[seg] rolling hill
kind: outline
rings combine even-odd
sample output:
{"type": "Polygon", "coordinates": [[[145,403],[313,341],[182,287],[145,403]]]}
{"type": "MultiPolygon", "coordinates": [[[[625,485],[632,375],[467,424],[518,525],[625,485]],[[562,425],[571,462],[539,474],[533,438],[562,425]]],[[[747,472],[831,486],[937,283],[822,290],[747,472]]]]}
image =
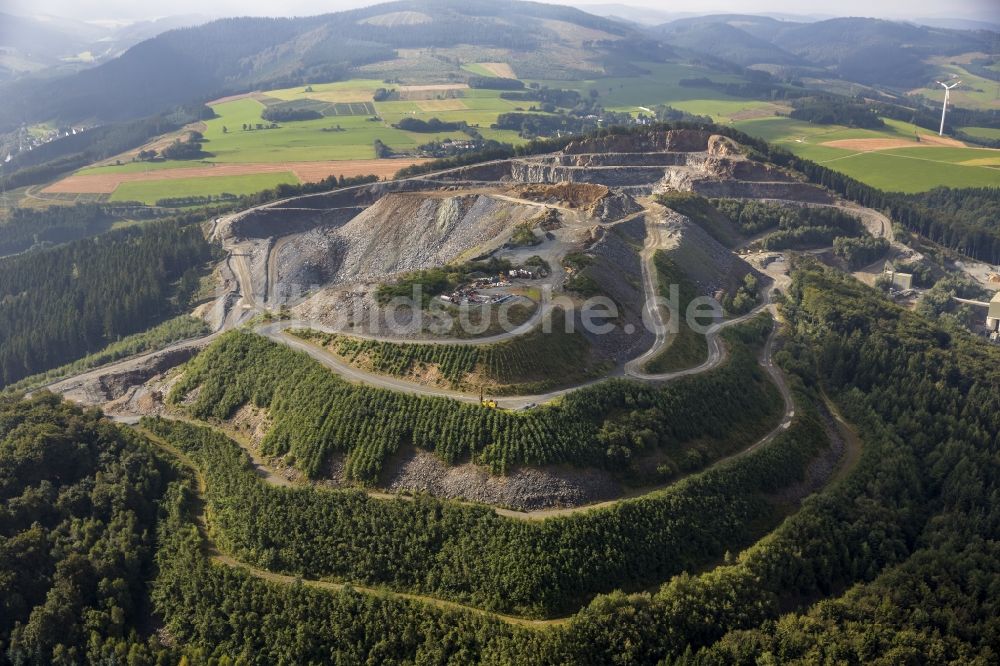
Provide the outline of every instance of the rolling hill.
{"type": "MultiPolygon", "coordinates": [[[[173,106],[197,102],[270,84],[296,85],[307,80],[338,80],[354,67],[397,58],[397,49],[472,45],[478,49],[512,50],[526,59],[552,67],[561,61],[579,72],[605,74],[604,58],[618,48],[598,46],[629,37],[628,44],[637,48],[644,40],[638,32],[620,23],[566,7],[518,2],[498,6],[482,0],[458,3],[446,0],[406,0],[362,9],[295,19],[239,18],[221,20],[193,28],[174,30],[138,44],[120,57],[93,69],[52,81],[19,82],[0,88],[0,97],[11,101],[0,110],[0,132],[21,124],[56,118],[65,122],[119,120],[151,115],[173,106]]],[[[439,74],[442,80],[463,78],[458,67],[443,65],[439,74]]]]}
{"type": "Polygon", "coordinates": [[[726,59],[744,66],[763,64],[799,65],[859,83],[907,89],[922,85],[936,73],[925,61],[932,56],[950,56],[974,51],[995,52],[998,35],[985,30],[969,31],[951,30],[869,18],[839,18],[809,23],[778,20],[760,16],[718,15],[677,20],[660,26],[652,31],[669,42],[726,59]]]}
{"type": "Polygon", "coordinates": [[[27,76],[54,77],[69,75],[77,71],[98,65],[120,55],[132,46],[170,30],[207,22],[207,17],[195,15],[182,15],[132,23],[122,27],[110,27],[82,21],[45,15],[23,16],[0,12],[0,83],[27,76]]]}

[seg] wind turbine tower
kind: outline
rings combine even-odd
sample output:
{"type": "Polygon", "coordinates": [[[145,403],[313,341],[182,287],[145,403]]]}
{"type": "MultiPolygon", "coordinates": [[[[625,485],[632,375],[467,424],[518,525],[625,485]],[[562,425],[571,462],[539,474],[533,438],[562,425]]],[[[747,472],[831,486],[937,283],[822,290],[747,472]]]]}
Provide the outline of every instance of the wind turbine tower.
{"type": "Polygon", "coordinates": [[[960,80],[948,85],[939,81],[937,83],[942,86],[945,90],[944,100],[942,112],[941,121],[939,132],[939,136],[943,136],[943,133],[947,108],[950,95],[950,90],[954,88],[962,82],[960,80]]]}

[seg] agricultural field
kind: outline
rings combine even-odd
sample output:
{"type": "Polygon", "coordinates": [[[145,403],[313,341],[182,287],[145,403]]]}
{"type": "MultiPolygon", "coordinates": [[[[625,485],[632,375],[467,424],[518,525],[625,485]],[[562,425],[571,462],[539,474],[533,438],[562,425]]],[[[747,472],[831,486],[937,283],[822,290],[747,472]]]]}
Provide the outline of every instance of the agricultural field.
{"type": "MultiPolygon", "coordinates": [[[[967,62],[969,57],[977,54],[965,54],[965,56],[943,56],[930,59],[929,62],[961,80],[961,85],[952,91],[950,97],[951,103],[959,107],[977,109],[1000,109],[1000,82],[987,79],[971,73],[962,66],[961,62],[967,62]]],[[[918,94],[933,100],[939,104],[943,101],[943,88],[931,82],[931,86],[910,91],[910,94],[918,94]]]]}
{"type": "Polygon", "coordinates": [[[479,76],[489,77],[512,78],[518,78],[509,64],[500,62],[482,62],[480,63],[469,63],[462,65],[462,69],[479,76]]]}
{"type": "Polygon", "coordinates": [[[974,137],[985,139],[1000,140],[1000,129],[977,127],[962,127],[962,131],[974,137]]]}
{"type": "Polygon", "coordinates": [[[335,83],[274,90],[216,100],[211,105],[217,116],[197,127],[204,137],[205,158],[198,160],[168,160],[156,162],[133,162],[128,159],[108,160],[105,165],[86,168],[44,190],[45,194],[112,194],[111,199],[150,201],[168,197],[247,193],[284,183],[310,182],[331,175],[361,175],[373,173],[385,179],[417,160],[375,160],[374,142],[378,139],[396,151],[414,151],[419,145],[448,138],[468,138],[462,131],[423,133],[404,131],[391,126],[406,117],[466,122],[479,127],[486,138],[517,144],[524,142],[515,132],[489,129],[499,114],[518,109],[518,103],[502,100],[496,90],[469,90],[465,84],[412,86],[393,86],[377,79],[354,79],[335,83]],[[308,109],[323,114],[320,119],[280,122],[272,130],[260,114],[269,106],[281,109],[308,109]],[[402,101],[373,102],[376,89],[397,87],[402,101]],[[206,167],[228,166],[240,165],[240,174],[205,172],[206,167]],[[113,174],[143,175],[142,182],[106,178],[113,174]],[[200,169],[189,179],[175,170],[200,169]]]}
{"type": "MultiPolygon", "coordinates": [[[[128,157],[85,169],[45,190],[43,194],[105,194],[113,200],[134,199],[146,201],[192,194],[190,187],[202,194],[240,193],[261,184],[269,188],[281,182],[309,182],[330,175],[360,175],[362,171],[388,178],[412,161],[375,161],[374,141],[378,140],[397,151],[414,151],[423,143],[467,136],[459,131],[416,133],[392,127],[405,118],[469,123],[488,139],[517,144],[525,141],[512,131],[490,129],[499,114],[526,109],[532,103],[501,99],[499,90],[470,89],[461,82],[414,85],[388,84],[377,78],[358,78],[345,81],[265,91],[220,99],[210,104],[217,116],[193,127],[203,134],[205,157],[200,160],[133,163],[128,157]],[[322,115],[316,119],[279,122],[273,130],[260,116],[269,107],[280,110],[308,110],[322,115]],[[198,172],[188,177],[176,170],[241,164],[240,173],[198,172]],[[398,100],[374,102],[378,88],[396,88],[398,100]],[[88,179],[113,174],[142,174],[143,185],[126,178],[118,180],[88,179]],[[318,166],[311,170],[301,167],[310,163],[318,166]]],[[[586,96],[595,89],[604,108],[629,113],[647,113],[658,104],[709,117],[783,146],[798,154],[885,189],[916,192],[939,185],[972,186],[1000,184],[1000,171],[991,154],[928,144],[938,138],[905,122],[889,121],[882,130],[859,130],[836,126],[814,125],[785,117],[788,107],[773,102],[735,98],[715,89],[680,86],[681,79],[704,77],[723,83],[742,79],[696,65],[672,63],[639,63],[648,72],[645,76],[573,80],[536,80],[527,82],[577,91],[586,96]],[[920,146],[917,154],[897,150],[920,146]]],[[[483,76],[513,76],[509,63],[487,60],[463,64],[464,71],[483,76]]]]}
{"type": "Polygon", "coordinates": [[[649,73],[640,77],[617,77],[582,80],[538,80],[534,82],[553,88],[561,88],[575,90],[586,96],[592,89],[598,91],[600,103],[610,110],[636,113],[658,104],[666,104],[686,111],[728,119],[729,114],[748,109],[756,108],[770,104],[766,102],[734,98],[716,90],[681,86],[679,82],[684,79],[705,77],[720,83],[742,81],[741,77],[725,74],[695,65],[675,63],[635,63],[649,73]]]}
{"type": "Polygon", "coordinates": [[[942,139],[935,134],[907,123],[887,119],[885,129],[871,130],[813,124],[784,117],[746,119],[733,123],[737,129],[779,145],[801,157],[817,162],[886,191],[921,192],[938,186],[965,187],[1000,186],[1000,151],[966,146],[946,137],[942,139]]]}
{"type": "Polygon", "coordinates": [[[121,183],[110,196],[110,201],[139,201],[152,206],[160,199],[182,196],[190,197],[216,195],[227,193],[237,195],[249,194],[274,187],[280,184],[298,184],[298,179],[290,172],[283,172],[224,177],[160,180],[154,181],[138,181],[121,183]]]}

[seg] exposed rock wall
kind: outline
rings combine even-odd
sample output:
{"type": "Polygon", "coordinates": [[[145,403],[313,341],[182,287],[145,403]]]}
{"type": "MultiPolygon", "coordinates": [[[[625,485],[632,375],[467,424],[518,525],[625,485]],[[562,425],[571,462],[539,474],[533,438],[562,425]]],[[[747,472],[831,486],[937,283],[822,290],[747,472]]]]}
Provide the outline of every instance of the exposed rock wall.
{"type": "Polygon", "coordinates": [[[507,161],[502,161],[464,167],[453,170],[432,176],[438,180],[480,181],[493,182],[502,180],[510,175],[510,163],[507,161]]]}
{"type": "Polygon", "coordinates": [[[294,238],[282,247],[278,256],[278,277],[281,281],[301,284],[348,283],[383,279],[398,272],[444,265],[472,252],[484,244],[499,242],[514,226],[537,215],[538,207],[518,204],[481,195],[436,196],[416,193],[397,193],[386,196],[344,225],[318,228],[294,238]]]}
{"type": "Polygon", "coordinates": [[[301,208],[261,208],[250,211],[234,220],[230,227],[230,233],[237,238],[257,238],[278,237],[301,232],[320,226],[337,226],[345,223],[363,211],[363,207],[351,206],[349,207],[321,209],[301,208]]]}
{"type": "Polygon", "coordinates": [[[589,167],[594,166],[674,166],[687,164],[688,154],[680,152],[655,152],[653,153],[601,153],[595,154],[561,155],[554,156],[552,160],[563,166],[589,167]]]}
{"type": "Polygon", "coordinates": [[[566,154],[601,153],[624,153],[681,152],[705,151],[708,147],[709,138],[712,136],[710,132],[697,130],[670,130],[656,132],[652,131],[627,134],[615,134],[606,136],[576,140],[567,145],[562,152],[566,154]]]}
{"type": "Polygon", "coordinates": [[[714,180],[697,180],[692,183],[692,189],[703,196],[711,198],[743,198],[766,199],[785,199],[816,203],[831,203],[833,199],[829,192],[814,185],[794,182],[757,182],[714,180]]]}
{"type": "Polygon", "coordinates": [[[511,177],[515,182],[539,184],[548,184],[566,181],[570,182],[603,184],[609,186],[629,186],[651,184],[663,178],[665,168],[657,166],[568,167],[554,164],[550,161],[524,160],[517,160],[511,163],[511,177]]]}
{"type": "Polygon", "coordinates": [[[471,463],[449,466],[429,451],[414,450],[402,454],[387,472],[383,486],[392,491],[424,492],[440,497],[478,502],[522,510],[534,510],[555,507],[577,506],[621,496],[621,487],[607,471],[566,467],[518,468],[503,476],[495,476],[471,463]]]}
{"type": "Polygon", "coordinates": [[[733,293],[747,273],[755,272],[751,266],[737,255],[714,239],[708,232],[687,217],[668,209],[666,215],[658,220],[659,227],[672,239],[672,244],[663,250],[678,266],[696,286],[700,294],[713,295],[719,291],[733,293]]]}
{"type": "Polygon", "coordinates": [[[598,200],[589,210],[594,217],[607,222],[617,220],[642,210],[642,206],[638,204],[632,196],[620,190],[614,190],[598,200]]]}
{"type": "Polygon", "coordinates": [[[614,302],[620,314],[614,330],[608,333],[596,334],[581,328],[596,352],[603,357],[618,362],[624,362],[649,348],[655,340],[654,334],[643,324],[642,316],[645,300],[640,253],[646,236],[645,216],[640,216],[635,219],[619,225],[604,233],[589,251],[595,261],[583,271],[598,284],[602,292],[614,302]]]}

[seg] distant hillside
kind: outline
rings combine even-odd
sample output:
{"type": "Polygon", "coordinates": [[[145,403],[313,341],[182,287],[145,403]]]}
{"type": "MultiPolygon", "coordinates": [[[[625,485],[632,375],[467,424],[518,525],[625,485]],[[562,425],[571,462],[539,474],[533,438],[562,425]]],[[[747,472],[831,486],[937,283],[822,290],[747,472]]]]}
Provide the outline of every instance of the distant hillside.
{"type": "Polygon", "coordinates": [[[167,17],[151,21],[142,21],[118,28],[105,27],[77,20],[44,16],[18,16],[0,12],[0,82],[31,74],[50,76],[66,75],[98,64],[119,55],[133,45],[172,29],[205,23],[207,18],[193,15],[167,17]]]}
{"type": "MultiPolygon", "coordinates": [[[[744,29],[739,22],[734,22],[695,19],[675,21],[662,28],[662,35],[670,44],[697,51],[704,52],[743,66],[759,64],[800,65],[805,63],[801,58],[744,29]]],[[[763,19],[767,21],[777,22],[770,19],[763,19]]]]}
{"type": "Polygon", "coordinates": [[[922,85],[935,73],[924,61],[931,56],[952,55],[974,51],[993,52],[1000,36],[989,31],[960,31],[866,18],[840,18],[808,23],[777,20],[760,16],[721,15],[678,20],[655,28],[652,32],[677,45],[716,56],[744,66],[759,64],[796,64],[821,68],[840,78],[866,84],[876,84],[906,89],[922,85]]]}
{"type": "Polygon", "coordinates": [[[60,58],[78,54],[103,35],[101,30],[81,22],[67,21],[48,21],[0,13],[0,81],[25,73],[35,72],[60,63],[60,58]]]}
{"type": "Polygon", "coordinates": [[[62,121],[115,120],[151,115],[168,107],[262,86],[340,79],[356,66],[396,58],[396,49],[427,47],[446,48],[462,44],[535,53],[539,62],[546,62],[546,54],[556,49],[575,49],[573,58],[582,64],[608,52],[595,45],[633,36],[626,44],[639,46],[643,36],[624,24],[567,7],[523,2],[495,3],[484,0],[405,0],[366,8],[313,17],[288,19],[244,18],[218,20],[200,27],[174,30],[138,44],[119,58],[93,69],[54,81],[17,82],[1,88],[0,131],[28,122],[57,118],[62,121]]]}

